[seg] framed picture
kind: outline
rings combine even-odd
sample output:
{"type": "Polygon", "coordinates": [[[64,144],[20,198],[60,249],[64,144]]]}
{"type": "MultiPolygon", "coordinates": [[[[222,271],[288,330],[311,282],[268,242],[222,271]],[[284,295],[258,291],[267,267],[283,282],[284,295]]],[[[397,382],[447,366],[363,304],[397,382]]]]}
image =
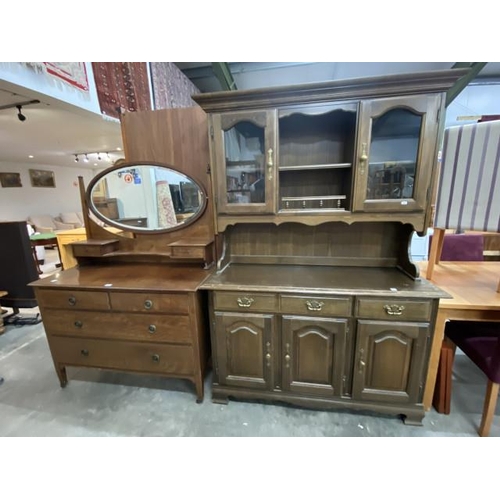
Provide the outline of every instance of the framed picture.
{"type": "Polygon", "coordinates": [[[32,187],[55,187],[55,176],[53,171],[43,170],[29,169],[29,171],[31,182],[32,187]]]}
{"type": "Polygon", "coordinates": [[[2,187],[22,187],[21,178],[19,173],[0,172],[0,183],[2,187]]]}

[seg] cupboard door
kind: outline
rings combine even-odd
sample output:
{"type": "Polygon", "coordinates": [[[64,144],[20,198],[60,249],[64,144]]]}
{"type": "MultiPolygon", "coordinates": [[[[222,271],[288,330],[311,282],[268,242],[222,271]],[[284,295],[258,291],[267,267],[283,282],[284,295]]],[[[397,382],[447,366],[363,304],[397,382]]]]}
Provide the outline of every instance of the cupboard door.
{"type": "Polygon", "coordinates": [[[430,327],[428,323],[413,323],[358,320],[357,339],[354,365],[353,382],[353,399],[379,401],[399,403],[418,403],[422,389],[421,385],[428,336],[430,327]]]}
{"type": "Polygon", "coordinates": [[[354,211],[412,211],[425,209],[432,175],[436,160],[436,140],[438,132],[438,116],[441,100],[440,96],[432,95],[361,101],[355,177],[354,211]]]}
{"type": "Polygon", "coordinates": [[[213,130],[212,136],[216,169],[215,175],[218,197],[216,201],[218,213],[227,214],[275,213],[276,209],[276,110],[217,114],[213,116],[212,124],[213,130]]]}
{"type": "Polygon", "coordinates": [[[282,364],[283,368],[283,389],[299,394],[323,396],[341,396],[344,371],[344,362],[346,358],[346,337],[348,330],[348,319],[325,319],[291,316],[283,316],[282,364]]]}
{"type": "Polygon", "coordinates": [[[275,326],[275,319],[274,315],[229,313],[215,312],[215,326],[217,342],[217,361],[219,380],[222,385],[226,385],[260,389],[272,389],[273,353],[272,343],[275,326]]]}

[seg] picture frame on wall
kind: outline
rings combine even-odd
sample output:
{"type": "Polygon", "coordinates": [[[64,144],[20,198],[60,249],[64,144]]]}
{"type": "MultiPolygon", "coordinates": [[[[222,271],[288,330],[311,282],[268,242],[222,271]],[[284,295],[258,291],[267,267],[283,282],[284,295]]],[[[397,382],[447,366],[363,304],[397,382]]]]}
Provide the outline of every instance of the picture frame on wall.
{"type": "Polygon", "coordinates": [[[6,188],[13,187],[22,187],[21,177],[19,173],[5,172],[1,172],[0,175],[0,184],[1,186],[6,188]]]}
{"type": "Polygon", "coordinates": [[[29,169],[31,184],[34,187],[49,187],[56,188],[55,179],[54,171],[33,169],[29,169]]]}

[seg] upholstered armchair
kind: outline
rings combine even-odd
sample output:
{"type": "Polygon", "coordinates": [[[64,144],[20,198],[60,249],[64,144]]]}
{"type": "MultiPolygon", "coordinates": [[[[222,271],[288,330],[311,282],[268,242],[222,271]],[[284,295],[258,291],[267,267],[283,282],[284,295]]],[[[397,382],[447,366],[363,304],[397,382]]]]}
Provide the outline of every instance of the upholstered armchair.
{"type": "Polygon", "coordinates": [[[28,221],[34,228],[36,232],[43,233],[48,233],[55,232],[58,230],[63,230],[74,229],[74,225],[72,224],[62,222],[58,220],[54,217],[47,214],[41,215],[34,215],[29,217],[28,221]]]}

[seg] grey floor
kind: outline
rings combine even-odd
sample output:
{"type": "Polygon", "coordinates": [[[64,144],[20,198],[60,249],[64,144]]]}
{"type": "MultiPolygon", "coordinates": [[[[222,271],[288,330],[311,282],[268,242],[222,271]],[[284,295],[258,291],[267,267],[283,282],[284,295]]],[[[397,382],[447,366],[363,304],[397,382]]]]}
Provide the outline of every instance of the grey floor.
{"type": "MultiPolygon", "coordinates": [[[[52,362],[43,326],[39,324],[19,327],[9,325],[0,337],[0,376],[5,379],[0,388],[0,436],[274,436],[319,436],[454,437],[477,436],[486,386],[485,378],[478,368],[463,355],[455,357],[452,399],[450,416],[439,414],[433,409],[427,413],[422,427],[405,426],[399,417],[341,411],[317,411],[293,407],[283,404],[260,403],[230,400],[228,406],[211,403],[210,393],[211,378],[209,373],[205,383],[205,401],[196,405],[194,388],[190,382],[88,369],[68,368],[69,384],[61,390],[52,362]]],[[[490,436],[500,436],[500,405],[498,405],[490,436]]],[[[24,314],[32,314],[34,310],[24,310],[24,314]]]]}

